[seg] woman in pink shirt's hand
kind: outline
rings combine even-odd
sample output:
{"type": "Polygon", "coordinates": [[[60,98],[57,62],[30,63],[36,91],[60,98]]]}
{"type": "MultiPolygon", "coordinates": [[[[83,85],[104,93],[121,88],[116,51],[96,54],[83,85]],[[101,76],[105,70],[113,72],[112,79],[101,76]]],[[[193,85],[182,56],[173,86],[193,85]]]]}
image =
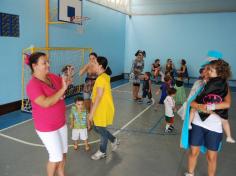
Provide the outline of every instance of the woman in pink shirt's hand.
{"type": "Polygon", "coordinates": [[[68,149],[66,117],[65,115],[66,109],[65,103],[63,99],[65,91],[68,86],[65,78],[58,77],[58,76],[49,72],[49,63],[46,54],[39,52],[35,52],[29,56],[27,65],[28,64],[31,69],[32,73],[32,78],[28,83],[26,88],[27,94],[31,102],[32,108],[32,114],[36,131],[46,148],[49,154],[49,160],[47,166],[47,176],[53,176],[56,174],[59,176],[65,176],[64,171],[66,156],[68,149]]]}

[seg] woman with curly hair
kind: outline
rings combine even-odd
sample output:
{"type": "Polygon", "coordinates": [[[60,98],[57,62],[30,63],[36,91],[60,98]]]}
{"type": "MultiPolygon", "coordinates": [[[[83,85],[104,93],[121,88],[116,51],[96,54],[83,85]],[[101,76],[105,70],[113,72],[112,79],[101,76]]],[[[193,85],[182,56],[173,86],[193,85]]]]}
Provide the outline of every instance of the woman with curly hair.
{"type": "MultiPolygon", "coordinates": [[[[190,124],[189,139],[190,151],[188,157],[188,173],[185,173],[185,176],[193,176],[197,161],[200,150],[205,153],[206,152],[208,164],[208,176],[215,176],[216,172],[217,164],[217,156],[222,142],[223,134],[223,129],[225,130],[227,138],[227,142],[235,142],[230,134],[230,129],[228,121],[228,110],[230,107],[231,102],[231,98],[227,81],[230,76],[230,67],[228,63],[223,60],[218,58],[218,59],[210,61],[205,68],[208,79],[207,83],[197,96],[195,100],[191,104],[191,105],[190,120],[191,126],[190,124]]],[[[186,147],[183,139],[182,137],[181,142],[182,147],[186,147]]],[[[182,136],[184,135],[182,131],[182,136]]]]}

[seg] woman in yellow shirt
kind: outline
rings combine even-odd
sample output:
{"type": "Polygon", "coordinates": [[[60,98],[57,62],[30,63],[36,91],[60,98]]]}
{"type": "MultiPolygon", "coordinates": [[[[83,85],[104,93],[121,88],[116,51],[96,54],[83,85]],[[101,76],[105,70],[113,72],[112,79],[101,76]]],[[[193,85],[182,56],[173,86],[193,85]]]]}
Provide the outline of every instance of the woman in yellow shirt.
{"type": "Polygon", "coordinates": [[[114,110],[115,112],[114,105],[111,90],[110,80],[110,76],[112,72],[105,57],[100,56],[96,58],[94,65],[94,70],[98,76],[95,82],[92,93],[92,108],[90,112],[89,119],[90,123],[94,123],[94,129],[100,136],[101,140],[100,145],[100,149],[94,154],[90,157],[94,160],[98,160],[105,157],[106,156],[106,152],[108,140],[110,140],[112,145],[112,151],[116,150],[119,143],[117,138],[112,135],[107,129],[107,126],[112,125],[114,116],[114,110]]]}

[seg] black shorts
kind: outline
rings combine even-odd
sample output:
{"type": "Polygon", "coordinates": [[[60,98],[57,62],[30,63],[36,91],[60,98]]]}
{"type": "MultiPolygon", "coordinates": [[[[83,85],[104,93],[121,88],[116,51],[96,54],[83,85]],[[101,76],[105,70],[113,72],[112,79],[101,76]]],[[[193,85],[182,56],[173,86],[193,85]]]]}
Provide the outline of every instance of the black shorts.
{"type": "Polygon", "coordinates": [[[140,84],[141,83],[133,83],[133,86],[138,86],[139,88],[140,84]]]}

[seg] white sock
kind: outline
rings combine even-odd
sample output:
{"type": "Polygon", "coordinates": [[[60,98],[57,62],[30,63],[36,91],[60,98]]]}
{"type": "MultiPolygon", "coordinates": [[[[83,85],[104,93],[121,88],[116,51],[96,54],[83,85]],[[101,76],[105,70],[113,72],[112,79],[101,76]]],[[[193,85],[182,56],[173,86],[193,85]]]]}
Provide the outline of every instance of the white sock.
{"type": "Polygon", "coordinates": [[[166,124],[166,129],[167,131],[170,126],[169,124],[166,124]]]}

